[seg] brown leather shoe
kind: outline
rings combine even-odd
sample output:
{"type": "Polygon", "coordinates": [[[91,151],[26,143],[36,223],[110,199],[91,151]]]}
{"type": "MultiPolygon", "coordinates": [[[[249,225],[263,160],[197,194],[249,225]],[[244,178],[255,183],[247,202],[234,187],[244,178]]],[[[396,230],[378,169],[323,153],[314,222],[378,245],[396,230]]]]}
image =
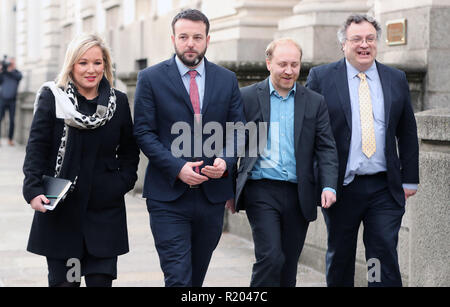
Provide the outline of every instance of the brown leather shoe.
{"type": "Polygon", "coordinates": [[[11,146],[14,146],[15,145],[13,140],[8,140],[8,144],[11,146]]]}

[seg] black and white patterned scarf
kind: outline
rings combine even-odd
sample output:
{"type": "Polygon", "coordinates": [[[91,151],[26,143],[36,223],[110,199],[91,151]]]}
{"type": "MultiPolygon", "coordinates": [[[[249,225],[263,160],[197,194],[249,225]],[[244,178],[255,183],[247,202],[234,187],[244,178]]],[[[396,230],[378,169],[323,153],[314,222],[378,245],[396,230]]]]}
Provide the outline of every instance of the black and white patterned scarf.
{"type": "MultiPolygon", "coordinates": [[[[99,102],[96,112],[90,116],[80,113],[77,98],[77,91],[75,86],[70,82],[65,92],[71,103],[74,108],[75,112],[72,112],[72,116],[64,120],[65,123],[60,145],[57,156],[55,170],[55,177],[57,177],[61,170],[64,159],[67,141],[68,131],[68,126],[80,129],[95,129],[104,125],[112,118],[116,109],[116,98],[114,89],[109,87],[109,95],[106,106],[105,103],[105,97],[104,93],[100,93],[99,102]]],[[[99,88],[104,88],[106,84],[101,84],[99,88]]],[[[107,82],[105,79],[100,82],[103,83],[107,82]]]]}
{"type": "MultiPolygon", "coordinates": [[[[95,113],[91,115],[86,115],[79,112],[79,107],[77,98],[78,92],[74,84],[69,82],[66,90],[64,91],[60,88],[56,86],[55,82],[47,82],[43,84],[37,93],[33,111],[36,111],[40,95],[43,88],[49,88],[52,92],[55,98],[55,103],[56,117],[64,120],[64,127],[60,144],[57,155],[55,170],[55,177],[59,177],[64,161],[66,154],[66,148],[69,141],[69,126],[80,130],[89,129],[96,129],[106,124],[114,115],[116,108],[116,97],[114,89],[110,87],[107,79],[104,76],[99,85],[99,93],[97,109],[95,113]]],[[[74,182],[75,183],[77,177],[75,177],[74,182]]]]}

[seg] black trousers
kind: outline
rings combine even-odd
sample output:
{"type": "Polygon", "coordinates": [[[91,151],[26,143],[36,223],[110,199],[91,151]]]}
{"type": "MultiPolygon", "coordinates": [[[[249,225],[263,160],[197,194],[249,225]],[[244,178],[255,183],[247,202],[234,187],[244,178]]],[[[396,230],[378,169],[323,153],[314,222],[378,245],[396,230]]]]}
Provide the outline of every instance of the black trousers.
{"type": "Polygon", "coordinates": [[[224,213],[224,202],[215,204],[208,201],[200,187],[189,189],[177,200],[170,202],[163,202],[147,199],[147,205],[150,216],[151,229],[160,261],[161,268],[164,274],[166,287],[201,287],[203,283],[213,252],[219,242],[222,232],[224,213]]]}
{"type": "Polygon", "coordinates": [[[309,223],[303,216],[299,205],[297,184],[288,182],[262,179],[264,180],[249,180],[246,184],[243,195],[245,203],[247,216],[251,226],[255,248],[256,263],[254,263],[250,287],[295,287],[296,281],[298,262],[304,243],[309,223]]]}
{"type": "MultiPolygon", "coordinates": [[[[85,276],[86,286],[91,286],[87,276],[105,276],[99,286],[109,286],[108,283],[117,278],[117,257],[107,258],[100,258],[87,254],[86,254],[79,260],[80,268],[79,276],[85,276]]],[[[73,280],[78,273],[74,271],[78,269],[74,261],[78,259],[55,259],[47,257],[48,271],[48,280],[50,288],[66,284],[71,284],[75,286],[79,286],[80,281],[73,280]]],[[[99,283],[94,280],[94,281],[90,282],[94,284],[99,283]]]]}
{"type": "Polygon", "coordinates": [[[358,176],[347,186],[343,188],[342,196],[340,200],[328,209],[322,209],[328,232],[328,248],[326,256],[326,277],[328,286],[354,286],[355,262],[358,232],[362,221],[364,228],[363,238],[368,269],[374,272],[368,283],[368,287],[387,286],[402,286],[397,253],[398,234],[405,209],[396,202],[388,189],[386,173],[380,173],[374,175],[358,176]]]}
{"type": "MultiPolygon", "coordinates": [[[[11,141],[12,140],[14,135],[14,127],[15,127],[14,123],[15,115],[16,103],[16,99],[4,99],[0,98],[0,125],[2,121],[5,114],[5,111],[8,110],[9,112],[9,128],[8,137],[11,141]]],[[[1,129],[1,124],[0,127],[1,129]]],[[[1,137],[1,132],[0,135],[1,137]]]]}

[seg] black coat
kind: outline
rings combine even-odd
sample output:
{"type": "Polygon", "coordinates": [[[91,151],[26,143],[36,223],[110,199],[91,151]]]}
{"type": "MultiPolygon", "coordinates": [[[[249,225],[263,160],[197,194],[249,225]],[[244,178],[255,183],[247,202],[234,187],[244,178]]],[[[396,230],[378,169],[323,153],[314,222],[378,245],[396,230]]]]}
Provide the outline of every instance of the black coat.
{"type": "MultiPolygon", "coordinates": [[[[132,134],[132,120],[126,95],[116,90],[117,106],[114,116],[103,126],[93,130],[84,130],[69,128],[69,135],[76,135],[79,141],[77,143],[81,153],[79,161],[71,161],[70,169],[77,169],[78,177],[76,187],[67,197],[65,201],[57,206],[54,211],[35,212],[30,234],[27,250],[34,253],[57,259],[81,258],[86,248],[91,255],[98,257],[112,257],[129,252],[124,195],[133,188],[137,177],[136,173],[139,160],[139,151],[132,134]]],[[[33,119],[23,169],[25,176],[23,190],[24,197],[28,204],[34,197],[44,193],[41,181],[42,175],[54,175],[55,163],[64,125],[63,119],[56,119],[54,97],[50,90],[44,89],[40,97],[37,109],[33,119]]],[[[80,110],[88,115],[94,113],[97,105],[78,95],[80,110]]]]}

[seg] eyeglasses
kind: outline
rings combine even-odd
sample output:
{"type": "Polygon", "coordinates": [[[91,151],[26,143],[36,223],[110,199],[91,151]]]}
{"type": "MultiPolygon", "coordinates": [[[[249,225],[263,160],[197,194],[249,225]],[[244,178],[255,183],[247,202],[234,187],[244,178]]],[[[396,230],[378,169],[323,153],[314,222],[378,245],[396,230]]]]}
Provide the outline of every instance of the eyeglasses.
{"type": "Polygon", "coordinates": [[[363,43],[364,40],[367,44],[372,44],[376,41],[376,37],[374,36],[369,36],[364,39],[361,37],[355,37],[350,39],[346,39],[349,41],[354,45],[359,45],[363,43]]]}

